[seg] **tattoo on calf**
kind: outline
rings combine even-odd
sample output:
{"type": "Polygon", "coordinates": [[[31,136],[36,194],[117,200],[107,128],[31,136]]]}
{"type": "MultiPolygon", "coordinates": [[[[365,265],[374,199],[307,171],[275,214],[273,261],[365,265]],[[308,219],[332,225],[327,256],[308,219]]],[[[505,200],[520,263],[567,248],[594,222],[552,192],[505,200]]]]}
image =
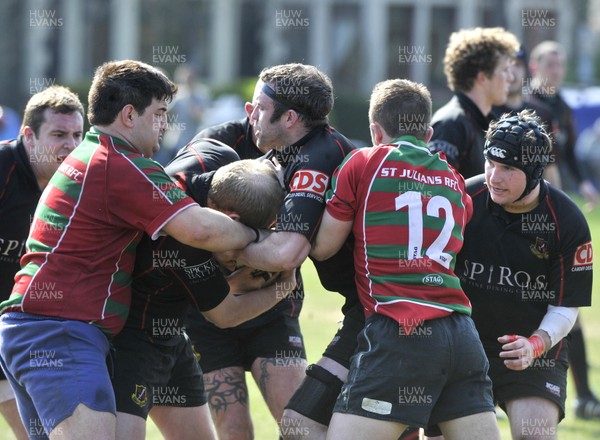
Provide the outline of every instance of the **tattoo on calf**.
{"type": "Polygon", "coordinates": [[[212,410],[217,413],[221,411],[226,411],[228,406],[236,404],[240,404],[247,407],[248,405],[248,392],[245,380],[244,372],[234,371],[230,371],[224,369],[217,372],[208,373],[204,375],[204,383],[209,405],[212,410]]]}
{"type": "Polygon", "coordinates": [[[265,401],[268,401],[268,382],[270,378],[270,374],[268,370],[268,366],[271,365],[275,368],[277,359],[273,358],[261,358],[260,361],[260,374],[258,384],[260,390],[262,394],[265,401]]]}

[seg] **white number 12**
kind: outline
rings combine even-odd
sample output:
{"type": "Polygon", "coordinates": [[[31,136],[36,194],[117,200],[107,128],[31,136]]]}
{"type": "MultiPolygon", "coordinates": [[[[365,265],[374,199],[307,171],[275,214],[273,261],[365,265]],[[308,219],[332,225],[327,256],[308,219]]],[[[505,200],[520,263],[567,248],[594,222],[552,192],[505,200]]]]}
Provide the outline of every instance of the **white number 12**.
{"type": "MultiPolygon", "coordinates": [[[[436,261],[444,267],[449,269],[452,256],[444,251],[444,250],[450,239],[455,222],[452,215],[452,206],[447,198],[440,196],[433,196],[427,204],[426,215],[439,218],[441,210],[445,212],[444,224],[439,234],[424,253],[431,259],[436,261]]],[[[407,259],[411,260],[421,258],[421,250],[423,243],[423,216],[422,211],[423,205],[421,194],[416,191],[408,191],[395,198],[395,209],[400,210],[405,207],[408,207],[409,232],[408,235],[408,254],[407,259]]]]}

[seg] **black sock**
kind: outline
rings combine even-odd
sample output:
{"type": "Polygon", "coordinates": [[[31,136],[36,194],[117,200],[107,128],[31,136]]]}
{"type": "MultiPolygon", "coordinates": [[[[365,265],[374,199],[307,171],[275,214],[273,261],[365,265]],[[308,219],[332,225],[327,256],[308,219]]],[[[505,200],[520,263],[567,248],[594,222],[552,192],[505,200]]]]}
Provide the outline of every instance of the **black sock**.
{"type": "Polygon", "coordinates": [[[587,397],[592,397],[593,393],[589,387],[588,378],[588,368],[586,352],[582,328],[574,328],[571,332],[571,339],[569,349],[569,364],[576,388],[578,398],[587,397]]]}

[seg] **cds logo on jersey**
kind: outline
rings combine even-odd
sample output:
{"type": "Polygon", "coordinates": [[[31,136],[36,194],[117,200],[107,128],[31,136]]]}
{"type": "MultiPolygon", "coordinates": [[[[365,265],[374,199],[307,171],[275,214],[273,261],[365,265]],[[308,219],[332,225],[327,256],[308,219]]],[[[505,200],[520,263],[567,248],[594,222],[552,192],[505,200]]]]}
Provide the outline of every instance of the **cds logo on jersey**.
{"type": "Polygon", "coordinates": [[[492,156],[500,158],[506,158],[506,150],[503,149],[496,146],[492,146],[494,147],[489,148],[488,153],[489,154],[492,156]]]}
{"type": "Polygon", "coordinates": [[[589,241],[579,246],[575,251],[574,256],[573,267],[591,266],[593,262],[593,253],[591,241],[589,241]]]}
{"type": "Polygon", "coordinates": [[[291,181],[290,192],[308,192],[316,194],[322,197],[324,197],[327,188],[329,177],[325,174],[318,171],[310,170],[300,170],[295,173],[291,181]]]}
{"type": "Polygon", "coordinates": [[[437,274],[427,274],[422,280],[423,284],[430,286],[438,286],[442,285],[444,281],[442,276],[437,274]]]}

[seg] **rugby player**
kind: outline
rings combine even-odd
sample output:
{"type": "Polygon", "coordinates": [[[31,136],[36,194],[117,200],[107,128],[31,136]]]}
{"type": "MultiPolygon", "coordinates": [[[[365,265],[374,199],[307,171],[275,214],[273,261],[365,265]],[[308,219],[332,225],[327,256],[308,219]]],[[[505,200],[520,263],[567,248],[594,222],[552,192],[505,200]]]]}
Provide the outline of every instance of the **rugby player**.
{"type": "MultiPolygon", "coordinates": [[[[333,106],[333,89],[329,78],[313,66],[300,64],[287,64],[266,68],[260,73],[250,118],[257,146],[261,151],[272,150],[266,157],[277,159],[284,169],[284,183],[288,193],[277,219],[276,231],[259,243],[248,246],[236,258],[238,263],[270,271],[288,270],[299,266],[307,256],[324,208],[324,197],[334,170],[354,147],[347,139],[328,124],[328,116],[333,106]]],[[[336,398],[346,377],[350,359],[356,347],[356,336],[364,324],[364,316],[358,300],[353,278],[354,270],[352,261],[351,246],[347,246],[330,259],[314,264],[324,289],[342,294],[346,299],[343,310],[345,316],[343,326],[334,337],[320,360],[306,369],[306,377],[286,407],[280,430],[285,439],[308,431],[315,438],[324,437],[336,398]],[[289,426],[298,427],[290,431],[289,426]]]]}
{"type": "MultiPolygon", "coordinates": [[[[31,96],[25,108],[22,125],[18,139],[5,142],[0,145],[0,217],[3,223],[0,237],[0,301],[7,300],[14,284],[14,276],[20,268],[19,261],[25,250],[25,244],[35,209],[44,188],[63,160],[82,141],[84,109],[77,95],[64,87],[56,85],[47,88],[31,96]]],[[[0,411],[13,431],[18,440],[24,440],[28,438],[19,416],[14,394],[1,369],[0,372],[0,411]]],[[[33,432],[41,428],[33,425],[28,431],[33,432]]]]}
{"type": "Polygon", "coordinates": [[[81,144],[66,157],[44,190],[34,216],[20,270],[17,274],[11,296],[0,304],[0,345],[1,365],[15,393],[22,422],[43,428],[32,438],[61,435],[69,438],[114,438],[116,424],[114,395],[106,364],[110,341],[122,328],[127,317],[130,300],[130,281],[137,244],[145,232],[154,239],[165,233],[188,245],[214,251],[244,248],[251,241],[260,240],[260,232],[209,208],[202,208],[176,186],[161,166],[149,158],[160,148],[159,142],[167,126],[166,112],[168,103],[176,93],[176,86],[161,72],[147,64],[131,60],[106,62],[97,69],[89,93],[88,118],[92,127],[81,144]]]}
{"type": "MultiPolygon", "coordinates": [[[[206,402],[201,372],[184,329],[186,311],[190,303],[218,327],[232,327],[263,312],[285,297],[296,283],[292,272],[270,281],[269,288],[263,288],[264,279],[258,275],[259,285],[247,268],[226,279],[212,253],[186,246],[167,236],[153,242],[146,235],[138,247],[133,279],[131,312],[123,330],[114,340],[113,381],[117,407],[117,439],[145,439],[145,421],[149,413],[165,438],[217,438],[206,402]]],[[[283,199],[283,191],[274,170],[266,164],[250,160],[241,161],[232,149],[214,140],[198,140],[186,146],[187,154],[181,154],[167,166],[166,171],[186,193],[201,205],[215,208],[244,223],[257,228],[268,227],[274,220],[283,199]]]]}
{"type": "MultiPolygon", "coordinates": [[[[306,366],[306,356],[299,321],[304,296],[300,270],[296,269],[297,284],[292,294],[285,298],[271,309],[253,319],[233,328],[219,328],[194,309],[190,310],[186,321],[186,329],[196,351],[200,354],[199,359],[212,416],[221,439],[236,438],[248,438],[253,436],[253,427],[250,415],[245,371],[250,371],[256,382],[274,419],[279,422],[286,404],[303,379],[306,366]]],[[[269,152],[271,148],[259,149],[256,145],[256,140],[249,117],[254,107],[249,101],[245,106],[247,117],[202,130],[193,140],[205,141],[194,148],[201,156],[207,139],[218,140],[232,147],[241,159],[256,159],[269,152]]],[[[191,151],[185,147],[175,160],[180,161],[182,155],[189,156],[191,151]]],[[[253,103],[261,89],[258,82],[253,96],[253,103]]]]}
{"type": "Polygon", "coordinates": [[[358,150],[348,155],[336,172],[323,218],[311,253],[317,259],[327,258],[343,246],[350,232],[355,236],[354,259],[359,297],[366,314],[366,324],[359,337],[356,353],[352,358],[348,378],[337,401],[327,435],[328,439],[357,439],[372,438],[396,440],[408,426],[426,427],[438,423],[448,439],[499,439],[500,435],[494,413],[487,360],[470,315],[470,305],[454,272],[455,257],[462,245],[462,232],[472,213],[471,201],[465,190],[463,177],[448,164],[443,155],[431,153],[426,144],[432,135],[430,94],[423,85],[404,80],[388,80],[376,85],[371,96],[369,114],[371,137],[375,147],[358,150]]]}
{"type": "Polygon", "coordinates": [[[473,317],[489,361],[495,401],[508,413],[513,438],[556,438],[557,423],[564,417],[568,358],[568,343],[566,339],[578,315],[578,307],[591,305],[592,249],[590,232],[583,214],[568,196],[542,179],[544,168],[552,158],[551,140],[534,112],[525,109],[516,115],[506,114],[491,124],[486,134],[485,155],[485,174],[467,180],[467,191],[473,198],[474,216],[465,230],[465,242],[457,260],[457,273],[473,307],[473,317]]]}
{"type": "Polygon", "coordinates": [[[503,105],[506,101],[510,85],[513,80],[511,64],[515,54],[519,48],[519,42],[513,34],[501,28],[475,28],[460,30],[451,34],[444,58],[444,70],[448,84],[454,95],[448,103],[436,111],[431,121],[434,131],[429,147],[434,151],[444,151],[449,162],[466,178],[483,173],[484,162],[482,153],[484,144],[484,133],[493,117],[492,106],[503,105]]]}

